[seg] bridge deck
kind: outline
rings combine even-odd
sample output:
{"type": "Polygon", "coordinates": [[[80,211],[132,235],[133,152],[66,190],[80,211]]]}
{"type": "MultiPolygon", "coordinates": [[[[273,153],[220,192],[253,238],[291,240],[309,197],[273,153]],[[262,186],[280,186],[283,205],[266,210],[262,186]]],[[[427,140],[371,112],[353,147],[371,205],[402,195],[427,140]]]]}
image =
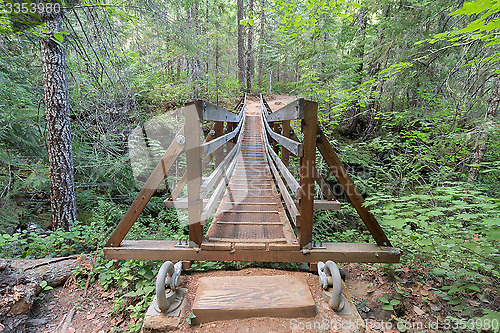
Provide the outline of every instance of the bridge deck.
{"type": "MultiPolygon", "coordinates": [[[[204,245],[219,243],[232,243],[250,246],[263,246],[268,250],[270,243],[281,244],[289,249],[299,249],[299,245],[291,227],[275,185],[267,160],[264,148],[261,124],[261,117],[258,106],[248,105],[245,124],[242,134],[241,150],[237,157],[235,169],[228,186],[205,238],[204,245]]],[[[222,245],[220,249],[226,249],[222,245]]]]}

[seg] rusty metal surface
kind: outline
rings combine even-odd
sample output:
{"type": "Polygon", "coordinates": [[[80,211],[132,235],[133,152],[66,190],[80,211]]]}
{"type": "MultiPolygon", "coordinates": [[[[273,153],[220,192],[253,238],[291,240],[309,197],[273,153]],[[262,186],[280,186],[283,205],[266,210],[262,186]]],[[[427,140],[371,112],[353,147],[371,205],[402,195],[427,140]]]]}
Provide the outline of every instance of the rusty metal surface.
{"type": "Polygon", "coordinates": [[[248,109],[244,128],[242,134],[242,145],[240,153],[236,157],[237,163],[233,174],[210,227],[206,235],[206,242],[233,242],[288,243],[294,240],[295,236],[286,231],[291,229],[273,179],[264,150],[260,114],[258,110],[248,109]]]}

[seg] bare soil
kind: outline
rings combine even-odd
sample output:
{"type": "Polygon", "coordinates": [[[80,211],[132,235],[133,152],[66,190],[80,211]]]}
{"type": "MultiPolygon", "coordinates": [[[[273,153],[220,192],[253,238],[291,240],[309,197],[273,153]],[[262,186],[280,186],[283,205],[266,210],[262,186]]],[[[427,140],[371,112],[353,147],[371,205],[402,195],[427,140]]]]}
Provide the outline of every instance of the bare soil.
{"type": "MultiPolygon", "coordinates": [[[[60,287],[46,292],[35,305],[30,314],[26,332],[56,332],[56,328],[61,328],[67,314],[74,308],[74,316],[69,322],[67,332],[86,332],[90,333],[113,332],[123,332],[127,330],[127,325],[135,322],[125,313],[113,313],[114,301],[114,290],[105,291],[97,282],[89,287],[87,297],[83,297],[83,290],[78,287],[74,288],[60,287]]],[[[293,320],[281,318],[256,318],[240,320],[219,321],[205,324],[201,326],[191,326],[185,319],[177,332],[310,332],[337,331],[333,330],[325,330],[325,321],[332,325],[340,325],[342,318],[335,314],[322,299],[322,294],[316,273],[250,267],[235,271],[216,270],[212,271],[185,271],[181,277],[181,287],[188,288],[189,293],[186,313],[190,313],[192,304],[195,296],[199,278],[203,276],[264,275],[280,275],[297,274],[305,276],[316,304],[317,314],[315,318],[297,318],[293,320]],[[311,325],[317,322],[316,330],[311,325]],[[317,326],[322,323],[322,327],[317,326]]],[[[347,272],[346,284],[355,304],[368,325],[366,332],[399,332],[392,329],[385,329],[383,325],[394,315],[392,311],[381,310],[382,303],[378,298],[385,293],[394,295],[394,282],[389,280],[381,269],[369,265],[349,264],[341,267],[347,272]]],[[[424,287],[413,294],[414,300],[409,302],[417,304],[423,293],[429,295],[424,287]]],[[[416,316],[411,310],[409,319],[416,316]]]]}

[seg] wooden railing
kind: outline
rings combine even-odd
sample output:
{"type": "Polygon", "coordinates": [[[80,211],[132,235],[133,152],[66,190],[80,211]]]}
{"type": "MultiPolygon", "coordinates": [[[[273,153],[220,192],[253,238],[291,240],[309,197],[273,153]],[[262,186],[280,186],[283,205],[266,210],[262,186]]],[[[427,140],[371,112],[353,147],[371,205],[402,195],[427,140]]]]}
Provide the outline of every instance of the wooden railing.
{"type": "Polygon", "coordinates": [[[363,204],[364,200],[352,181],[329,142],[319,127],[317,120],[317,114],[318,106],[315,102],[299,99],[273,112],[261,94],[260,101],[265,149],[270,166],[286,208],[298,230],[299,242],[302,248],[310,247],[312,240],[313,210],[319,209],[332,210],[340,208],[340,204],[335,198],[327,183],[316,169],[316,147],[323,156],[333,174],[342,186],[344,191],[379,246],[390,246],[390,242],[374,217],[363,204]],[[300,181],[296,180],[288,169],[289,152],[300,158],[300,181]],[[291,130],[290,121],[300,120],[302,142],[291,130]],[[327,200],[314,200],[315,187],[316,182],[327,200]],[[281,157],[277,155],[278,150],[277,144],[281,145],[281,157]]]}
{"type": "Polygon", "coordinates": [[[166,207],[188,208],[189,238],[191,242],[200,245],[202,240],[202,226],[215,209],[228,182],[228,178],[235,166],[235,159],[241,146],[240,134],[245,122],[246,102],[245,94],[234,108],[237,113],[231,112],[205,101],[199,100],[185,105],[183,109],[185,120],[185,124],[177,133],[175,138],[122,219],[105,246],[112,247],[118,247],[149,201],[163,181],[179,156],[185,151],[186,157],[187,170],[172,191],[170,196],[165,202],[166,207]],[[216,122],[203,143],[199,141],[202,137],[201,120],[216,122]],[[207,178],[203,179],[202,174],[202,168],[215,158],[215,169],[207,178]],[[179,195],[187,184],[187,198],[179,198],[179,195]],[[211,196],[207,195],[212,191],[211,196]]]}

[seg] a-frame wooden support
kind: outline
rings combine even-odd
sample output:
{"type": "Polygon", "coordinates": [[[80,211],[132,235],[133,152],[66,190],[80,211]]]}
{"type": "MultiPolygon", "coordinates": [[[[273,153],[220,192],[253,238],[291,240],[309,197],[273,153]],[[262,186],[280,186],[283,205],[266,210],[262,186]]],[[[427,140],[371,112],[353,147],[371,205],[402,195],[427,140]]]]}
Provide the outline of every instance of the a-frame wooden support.
{"type": "Polygon", "coordinates": [[[358,213],[371,234],[379,246],[391,246],[391,243],[375,218],[364,205],[363,207],[364,200],[335,152],[331,146],[328,140],[321,130],[318,130],[317,141],[316,145],[321,153],[333,174],[337,179],[343,188],[344,191],[358,213]]]}
{"type": "MultiPolygon", "coordinates": [[[[184,151],[184,145],[179,144],[175,139],[173,141],[160,161],[131,205],[114,231],[105,246],[119,246],[122,241],[130,229],[165,178],[168,172],[178,157],[184,151]]],[[[184,135],[184,127],[183,126],[175,136],[184,135]]]]}

